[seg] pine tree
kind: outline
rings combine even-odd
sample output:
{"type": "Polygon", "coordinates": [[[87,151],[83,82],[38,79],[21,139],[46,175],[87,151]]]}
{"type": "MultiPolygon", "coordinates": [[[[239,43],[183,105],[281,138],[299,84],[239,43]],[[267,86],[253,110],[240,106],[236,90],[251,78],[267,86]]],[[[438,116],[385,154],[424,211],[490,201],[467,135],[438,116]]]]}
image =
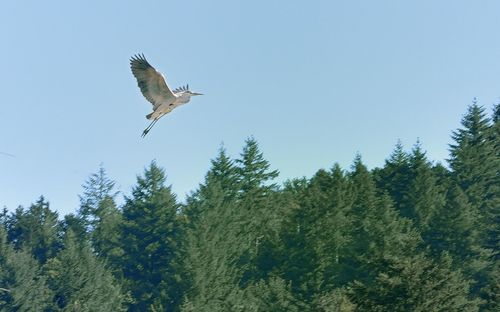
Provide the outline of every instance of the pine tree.
{"type": "Polygon", "coordinates": [[[7,223],[8,229],[8,238],[14,245],[16,249],[24,249],[28,251],[42,264],[55,255],[59,249],[61,244],[59,237],[61,229],[58,220],[58,216],[57,212],[51,210],[48,202],[41,196],[35,203],[31,205],[29,209],[25,211],[22,207],[18,208],[15,212],[9,219],[7,223]]]}
{"type": "Polygon", "coordinates": [[[114,199],[119,192],[114,192],[115,182],[109,178],[103,166],[101,165],[98,172],[91,174],[87,181],[82,186],[84,190],[82,195],[79,195],[80,203],[80,207],[78,211],[78,215],[83,221],[88,232],[91,232],[100,218],[100,215],[107,213],[102,211],[101,202],[107,199],[115,200],[114,199]]]}
{"type": "Polygon", "coordinates": [[[283,276],[291,282],[293,292],[309,303],[320,293],[328,292],[338,286],[346,283],[349,279],[344,273],[345,260],[344,256],[351,240],[350,231],[351,223],[347,215],[352,204],[351,200],[350,187],[339,165],[335,165],[331,171],[320,170],[308,181],[301,181],[289,182],[284,191],[292,196],[291,206],[296,205],[285,216],[283,223],[281,235],[283,261],[280,265],[283,276]]]}
{"type": "Polygon", "coordinates": [[[348,296],[345,288],[336,288],[332,290],[321,294],[320,294],[316,300],[315,305],[315,311],[326,312],[352,312],[356,311],[356,304],[352,303],[348,296]]]}
{"type": "Polygon", "coordinates": [[[113,198],[107,195],[99,204],[98,209],[98,220],[95,224],[91,237],[93,247],[98,256],[107,260],[113,270],[118,270],[117,266],[124,252],[121,246],[120,227],[122,223],[122,215],[113,198]]]}
{"type": "Polygon", "coordinates": [[[494,157],[491,158],[495,160],[493,168],[495,177],[490,185],[489,185],[485,200],[488,202],[483,212],[486,221],[486,247],[493,249],[493,257],[494,261],[500,261],[500,103],[497,103],[494,107],[492,119],[493,123],[490,129],[489,142],[492,146],[494,151],[494,157]]]}
{"type": "Polygon", "coordinates": [[[264,159],[262,152],[260,152],[257,141],[252,136],[245,141],[245,145],[241,154],[241,158],[236,160],[238,166],[237,171],[239,179],[239,185],[243,195],[252,192],[252,195],[265,194],[275,188],[276,184],[268,184],[280,174],[277,170],[269,170],[270,166],[269,162],[264,159]]]}
{"type": "Polygon", "coordinates": [[[55,295],[55,301],[58,307],[65,311],[124,311],[123,305],[124,299],[120,287],[102,262],[97,259],[87,244],[80,244],[70,229],[65,235],[64,248],[56,257],[49,260],[45,266],[44,269],[49,279],[49,284],[55,295]]]}
{"type": "Polygon", "coordinates": [[[187,205],[183,212],[188,218],[190,223],[196,222],[198,216],[204,212],[202,207],[200,207],[200,203],[203,203],[207,198],[209,202],[212,195],[214,185],[217,184],[217,189],[224,193],[224,200],[229,201],[236,198],[239,191],[237,169],[234,164],[234,161],[227,156],[226,150],[221,146],[215,159],[211,160],[211,167],[205,177],[205,182],[199,186],[198,190],[192,193],[187,199],[187,205]]]}
{"type": "Polygon", "coordinates": [[[46,279],[41,273],[40,267],[37,261],[26,251],[14,251],[7,241],[6,233],[2,225],[0,228],[0,311],[47,311],[51,310],[52,304],[52,292],[47,286],[46,279]]]}
{"type": "Polygon", "coordinates": [[[469,289],[469,283],[460,272],[451,270],[451,258],[445,255],[436,263],[430,260],[423,254],[410,257],[405,257],[396,262],[389,263],[385,270],[378,273],[370,284],[357,281],[353,283],[349,291],[350,297],[357,306],[356,311],[368,311],[373,312],[392,311],[399,312],[413,311],[417,312],[450,311],[478,311],[479,300],[472,300],[468,297],[469,289]]]}
{"type": "Polygon", "coordinates": [[[406,198],[408,191],[408,186],[411,178],[410,157],[405,151],[401,141],[398,141],[393,151],[387,160],[386,158],[384,167],[373,171],[373,178],[378,188],[388,193],[393,200],[396,208],[402,216],[410,218],[412,217],[411,209],[407,207],[405,198],[406,198]]]}
{"type": "Polygon", "coordinates": [[[410,177],[406,194],[402,199],[405,203],[407,214],[413,220],[416,227],[425,237],[429,228],[429,223],[434,217],[437,212],[444,206],[445,200],[444,190],[438,185],[438,179],[435,175],[432,166],[426,157],[425,153],[422,149],[418,141],[413,150],[409,160],[410,168],[410,177]]]}
{"type": "Polygon", "coordinates": [[[303,297],[307,301],[311,300],[311,294],[314,290],[314,283],[313,274],[317,259],[315,253],[314,248],[309,240],[311,238],[309,234],[318,214],[312,212],[310,208],[309,182],[306,178],[287,181],[282,192],[282,196],[288,207],[284,214],[280,233],[279,258],[280,262],[278,267],[279,273],[285,280],[290,281],[292,290],[297,297],[303,297]]]}
{"type": "Polygon", "coordinates": [[[453,270],[451,263],[451,258],[446,258],[442,264],[433,262],[430,257],[418,251],[421,241],[419,234],[408,220],[401,219],[396,211],[392,206],[392,201],[385,196],[378,198],[366,168],[357,157],[351,177],[356,196],[353,207],[354,232],[352,249],[350,250],[353,263],[353,275],[355,279],[349,286],[349,298],[356,307],[356,311],[473,311],[478,309],[478,301],[468,299],[469,286],[467,280],[457,271],[453,270]]]}
{"type": "Polygon", "coordinates": [[[500,159],[494,155],[494,145],[489,138],[491,135],[491,128],[483,108],[474,103],[470,106],[468,111],[462,120],[462,125],[464,128],[459,129],[453,133],[452,137],[455,143],[450,145],[451,159],[449,160],[455,179],[468,197],[471,204],[479,209],[481,213],[488,210],[492,200],[496,194],[492,194],[492,188],[498,180],[499,163],[500,159]]]}
{"type": "Polygon", "coordinates": [[[473,292],[487,299],[486,306],[494,306],[491,296],[486,295],[486,289],[491,288],[494,282],[495,264],[498,258],[500,227],[498,223],[499,219],[500,171],[500,158],[496,150],[498,143],[494,140],[496,126],[491,124],[484,111],[477,103],[472,103],[462,121],[463,127],[454,132],[452,136],[454,143],[450,145],[450,151],[451,157],[449,161],[454,181],[462,188],[475,214],[479,216],[475,221],[475,227],[479,230],[480,244],[477,248],[489,251],[488,257],[490,262],[486,269],[478,271],[475,275],[476,283],[473,288],[473,292]]]}
{"type": "Polygon", "coordinates": [[[236,168],[224,149],[220,148],[217,157],[211,161],[212,166],[206,175],[204,183],[200,185],[199,189],[191,195],[184,211],[188,219],[187,226],[184,233],[183,264],[189,280],[188,287],[182,308],[183,311],[233,311],[234,306],[239,306],[242,299],[241,292],[238,283],[242,275],[241,271],[234,265],[238,259],[239,243],[237,239],[241,220],[237,220],[236,201],[236,196],[239,190],[237,181],[236,168]]]}
{"type": "Polygon", "coordinates": [[[240,230],[242,222],[239,218],[233,201],[226,201],[224,192],[219,183],[206,183],[206,192],[203,201],[199,203],[202,213],[198,216],[195,224],[186,230],[184,258],[184,266],[188,273],[189,286],[182,309],[184,311],[235,311],[244,302],[239,282],[243,274],[244,268],[236,266],[241,252],[240,230]]]}
{"type": "Polygon", "coordinates": [[[245,300],[241,307],[243,311],[268,311],[285,312],[304,311],[308,307],[295,298],[289,286],[282,278],[272,276],[265,280],[261,280],[248,286],[243,293],[245,300]]]}
{"type": "Polygon", "coordinates": [[[130,311],[146,311],[150,309],[173,311],[177,309],[181,299],[181,277],[176,263],[180,237],[180,224],[177,213],[180,207],[170,187],[165,186],[165,172],[153,161],[142,176],[137,176],[137,184],[133,189],[131,198],[127,197],[123,212],[123,219],[121,235],[122,248],[124,252],[121,262],[122,272],[126,289],[130,291],[134,301],[130,307],[130,311]]]}
{"type": "Polygon", "coordinates": [[[237,215],[236,219],[241,220],[241,228],[239,236],[240,244],[240,254],[238,265],[245,270],[240,282],[242,288],[265,277],[275,264],[272,254],[272,245],[278,238],[280,220],[281,204],[276,194],[277,186],[271,181],[279,175],[278,170],[270,170],[270,163],[264,159],[263,154],[259,149],[256,141],[253,137],[246,139],[240,158],[236,160],[238,181],[240,192],[236,209],[237,215]]]}
{"type": "Polygon", "coordinates": [[[436,214],[430,224],[432,231],[429,238],[429,243],[435,254],[440,254],[445,251],[458,261],[455,262],[462,264],[461,269],[466,269],[466,263],[473,255],[477,256],[479,235],[478,230],[475,225],[475,221],[478,218],[477,213],[468,202],[468,199],[459,186],[455,185],[448,190],[446,198],[446,203],[436,214]]]}

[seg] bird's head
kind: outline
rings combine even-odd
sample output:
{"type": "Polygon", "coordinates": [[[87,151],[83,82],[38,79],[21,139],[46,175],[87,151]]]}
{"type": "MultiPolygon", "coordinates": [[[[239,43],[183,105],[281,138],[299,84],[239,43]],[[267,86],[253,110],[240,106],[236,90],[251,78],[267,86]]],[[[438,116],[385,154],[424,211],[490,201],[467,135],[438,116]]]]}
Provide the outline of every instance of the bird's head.
{"type": "Polygon", "coordinates": [[[174,90],[172,91],[177,95],[186,95],[191,96],[204,95],[201,93],[192,92],[190,89],[189,91],[189,85],[185,85],[187,86],[184,86],[177,88],[174,90]]]}

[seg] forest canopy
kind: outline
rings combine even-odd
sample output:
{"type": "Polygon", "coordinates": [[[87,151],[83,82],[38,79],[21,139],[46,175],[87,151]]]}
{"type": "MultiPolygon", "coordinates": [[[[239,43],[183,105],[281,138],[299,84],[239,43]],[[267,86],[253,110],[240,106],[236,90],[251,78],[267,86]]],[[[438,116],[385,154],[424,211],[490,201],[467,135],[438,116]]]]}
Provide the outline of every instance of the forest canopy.
{"type": "Polygon", "coordinates": [[[335,164],[329,169],[319,169],[312,177],[291,179],[279,186],[273,181],[279,174],[267,160],[253,136],[247,139],[238,158],[233,159],[220,147],[203,182],[181,203],[172,191],[165,170],[153,160],[137,178],[136,183],[122,205],[118,205],[115,183],[102,166],[84,182],[78,210],[73,214],[59,216],[42,195],[28,207],[20,207],[10,213],[5,207],[0,216],[0,311],[449,311],[499,311],[500,277],[499,254],[500,222],[500,105],[495,105],[491,114],[474,102],[463,116],[460,128],[452,133],[449,158],[446,165],[430,161],[421,143],[417,142],[409,152],[399,142],[381,167],[369,170],[357,154],[350,169],[335,164]]]}

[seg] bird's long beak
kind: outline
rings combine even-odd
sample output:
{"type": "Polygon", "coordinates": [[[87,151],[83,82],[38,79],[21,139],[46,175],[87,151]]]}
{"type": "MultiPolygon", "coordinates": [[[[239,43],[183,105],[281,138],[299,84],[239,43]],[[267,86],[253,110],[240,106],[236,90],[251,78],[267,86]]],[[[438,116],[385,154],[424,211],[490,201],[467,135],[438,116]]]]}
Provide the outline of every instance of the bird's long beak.
{"type": "Polygon", "coordinates": [[[201,93],[197,93],[194,92],[191,94],[195,96],[200,95],[204,95],[201,93]]]}

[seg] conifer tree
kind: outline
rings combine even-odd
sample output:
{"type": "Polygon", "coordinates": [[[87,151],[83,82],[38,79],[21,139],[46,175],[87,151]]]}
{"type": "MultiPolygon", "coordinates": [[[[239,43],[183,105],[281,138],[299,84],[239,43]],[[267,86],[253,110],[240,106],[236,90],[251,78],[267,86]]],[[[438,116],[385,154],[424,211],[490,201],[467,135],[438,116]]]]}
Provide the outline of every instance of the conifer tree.
{"type": "Polygon", "coordinates": [[[197,218],[196,223],[186,229],[183,267],[187,270],[189,284],[182,309],[184,311],[237,311],[243,300],[242,292],[239,283],[245,269],[236,265],[239,259],[241,244],[247,242],[241,242],[240,230],[242,222],[238,217],[238,212],[235,208],[234,202],[225,200],[225,194],[219,183],[206,183],[205,193],[203,201],[199,203],[202,212],[197,218]]]}
{"type": "Polygon", "coordinates": [[[444,206],[445,200],[445,195],[439,184],[431,165],[421,147],[418,141],[413,150],[409,160],[410,168],[410,178],[408,182],[407,194],[402,199],[405,203],[407,214],[413,220],[416,227],[425,238],[429,228],[429,224],[439,210],[444,206]]]}
{"type": "Polygon", "coordinates": [[[474,220],[475,226],[479,231],[480,243],[479,249],[483,249],[488,252],[489,264],[484,270],[477,271],[475,275],[476,283],[473,288],[473,292],[479,294],[487,300],[486,305],[490,306],[494,305],[491,296],[486,295],[486,289],[490,288],[495,278],[495,263],[498,258],[500,228],[498,224],[500,213],[499,209],[500,181],[500,157],[495,151],[497,143],[494,139],[495,127],[486,116],[484,108],[473,102],[462,120],[463,127],[454,132],[452,136],[454,143],[450,145],[450,151],[451,157],[449,161],[454,181],[462,188],[474,212],[479,217],[474,220]]]}
{"type": "Polygon", "coordinates": [[[238,282],[242,275],[241,271],[235,266],[239,250],[238,233],[241,220],[237,220],[236,197],[238,191],[236,171],[232,161],[227,156],[225,150],[221,147],[216,158],[211,161],[212,165],[205,177],[205,181],[189,199],[186,209],[188,220],[188,225],[185,230],[183,254],[183,264],[188,276],[188,286],[182,307],[182,311],[231,311],[241,304],[242,297],[238,282]]]}
{"type": "Polygon", "coordinates": [[[265,311],[288,312],[298,312],[303,311],[308,308],[305,304],[295,298],[289,286],[282,278],[273,276],[265,280],[261,280],[248,286],[243,293],[244,302],[241,306],[243,311],[265,311]]]}
{"type": "Polygon", "coordinates": [[[123,311],[124,296],[122,294],[120,287],[102,262],[98,260],[92,252],[88,244],[80,243],[70,229],[65,235],[64,244],[64,248],[56,257],[49,260],[45,266],[44,269],[49,279],[50,288],[54,291],[55,295],[54,300],[58,307],[64,311],[123,311]]]}
{"type": "Polygon", "coordinates": [[[303,299],[309,302],[320,293],[328,292],[349,280],[344,274],[345,252],[349,245],[351,238],[350,234],[351,222],[348,216],[351,205],[351,199],[350,188],[340,167],[336,164],[331,171],[319,170],[310,181],[297,181],[288,184],[284,191],[286,193],[292,193],[296,207],[287,212],[281,236],[283,244],[282,251],[284,261],[280,265],[284,277],[291,282],[292,290],[303,299]]]}
{"type": "Polygon", "coordinates": [[[491,136],[491,127],[485,113],[483,108],[475,103],[469,107],[467,114],[463,117],[462,123],[463,128],[459,129],[453,133],[452,138],[456,142],[450,145],[450,149],[451,157],[449,161],[455,178],[468,197],[471,204],[479,209],[480,213],[487,211],[495,194],[493,194],[495,182],[498,182],[499,159],[495,154],[494,144],[489,139],[491,136]]]}
{"type": "Polygon", "coordinates": [[[103,166],[101,165],[98,172],[91,174],[87,181],[82,186],[84,190],[82,195],[79,195],[80,203],[80,207],[78,211],[78,214],[83,221],[86,227],[88,232],[91,232],[100,218],[100,215],[107,212],[102,212],[101,202],[107,199],[114,199],[118,193],[114,191],[115,186],[115,182],[109,178],[103,166]]]}
{"type": "Polygon", "coordinates": [[[347,292],[345,288],[336,288],[332,290],[321,294],[317,298],[315,302],[314,310],[322,312],[352,312],[356,311],[356,306],[348,297],[347,292]]]}
{"type": "Polygon", "coordinates": [[[0,225],[0,311],[49,311],[52,306],[52,292],[47,286],[45,277],[41,273],[39,264],[28,252],[24,251],[15,252],[7,241],[7,237],[4,228],[0,225]]]}
{"type": "Polygon", "coordinates": [[[265,194],[277,186],[274,184],[268,184],[279,175],[278,170],[270,170],[270,165],[268,161],[264,159],[262,152],[260,152],[257,141],[252,136],[245,141],[245,145],[241,154],[241,158],[237,159],[236,162],[238,166],[237,171],[239,179],[239,185],[243,194],[247,194],[251,192],[255,195],[259,194],[265,194]]]}
{"type": "Polygon", "coordinates": [[[122,248],[124,252],[121,265],[125,288],[130,291],[134,301],[130,307],[130,311],[146,311],[150,309],[173,311],[177,309],[181,300],[181,279],[177,265],[177,256],[179,248],[180,234],[180,225],[177,213],[180,207],[170,187],[165,186],[166,177],[164,171],[153,161],[143,175],[137,177],[137,184],[133,189],[131,198],[126,197],[126,202],[123,208],[123,218],[121,236],[122,248]]]}
{"type": "Polygon", "coordinates": [[[237,169],[233,162],[227,155],[226,150],[222,147],[220,147],[216,158],[211,160],[211,167],[207,174],[206,174],[204,183],[199,185],[199,188],[187,198],[187,206],[183,211],[188,218],[190,224],[196,221],[198,216],[204,212],[200,204],[207,200],[210,202],[214,188],[224,193],[223,198],[226,202],[236,198],[239,191],[237,169]]]}
{"type": "Polygon", "coordinates": [[[435,217],[431,222],[432,233],[432,237],[430,241],[431,247],[439,254],[447,250],[453,257],[458,258],[461,263],[472,253],[471,247],[477,246],[478,233],[474,223],[477,216],[468,201],[466,196],[460,187],[454,185],[448,190],[446,204],[443,208],[438,211],[435,217]]]}
{"type": "Polygon", "coordinates": [[[48,202],[41,196],[35,203],[31,205],[29,209],[25,210],[22,207],[18,208],[7,223],[8,229],[8,238],[14,245],[16,249],[24,249],[28,251],[42,264],[55,255],[59,249],[61,244],[59,237],[61,229],[58,220],[58,216],[57,212],[51,210],[48,202]]]}
{"type": "Polygon", "coordinates": [[[384,271],[379,272],[370,284],[357,281],[353,283],[349,291],[350,297],[357,306],[356,311],[398,311],[402,312],[411,311],[427,312],[442,311],[478,311],[479,301],[469,298],[469,283],[459,271],[453,271],[451,267],[451,258],[445,255],[435,263],[422,254],[409,257],[405,257],[396,262],[390,262],[384,271]]]}
{"type": "Polygon", "coordinates": [[[408,185],[411,178],[410,157],[405,151],[401,141],[398,141],[393,151],[387,160],[386,158],[384,167],[373,171],[373,178],[378,188],[388,193],[393,200],[396,208],[400,213],[403,216],[410,218],[412,217],[411,209],[407,207],[405,199],[408,192],[408,185]]]}
{"type": "Polygon", "coordinates": [[[239,237],[240,241],[240,258],[237,265],[246,269],[240,281],[242,288],[263,278],[274,265],[274,260],[271,255],[273,241],[277,240],[279,229],[280,206],[275,195],[276,185],[272,181],[280,173],[276,170],[270,170],[270,163],[264,159],[263,154],[259,149],[257,141],[251,137],[246,140],[240,156],[236,161],[237,167],[238,185],[240,189],[240,194],[236,210],[238,214],[237,219],[242,221],[239,237]]]}
{"type": "Polygon", "coordinates": [[[91,237],[93,247],[98,256],[107,259],[109,264],[114,270],[118,269],[117,267],[124,252],[121,245],[120,227],[122,223],[122,215],[115,202],[112,197],[107,196],[99,203],[98,212],[98,220],[95,224],[91,237]]]}

